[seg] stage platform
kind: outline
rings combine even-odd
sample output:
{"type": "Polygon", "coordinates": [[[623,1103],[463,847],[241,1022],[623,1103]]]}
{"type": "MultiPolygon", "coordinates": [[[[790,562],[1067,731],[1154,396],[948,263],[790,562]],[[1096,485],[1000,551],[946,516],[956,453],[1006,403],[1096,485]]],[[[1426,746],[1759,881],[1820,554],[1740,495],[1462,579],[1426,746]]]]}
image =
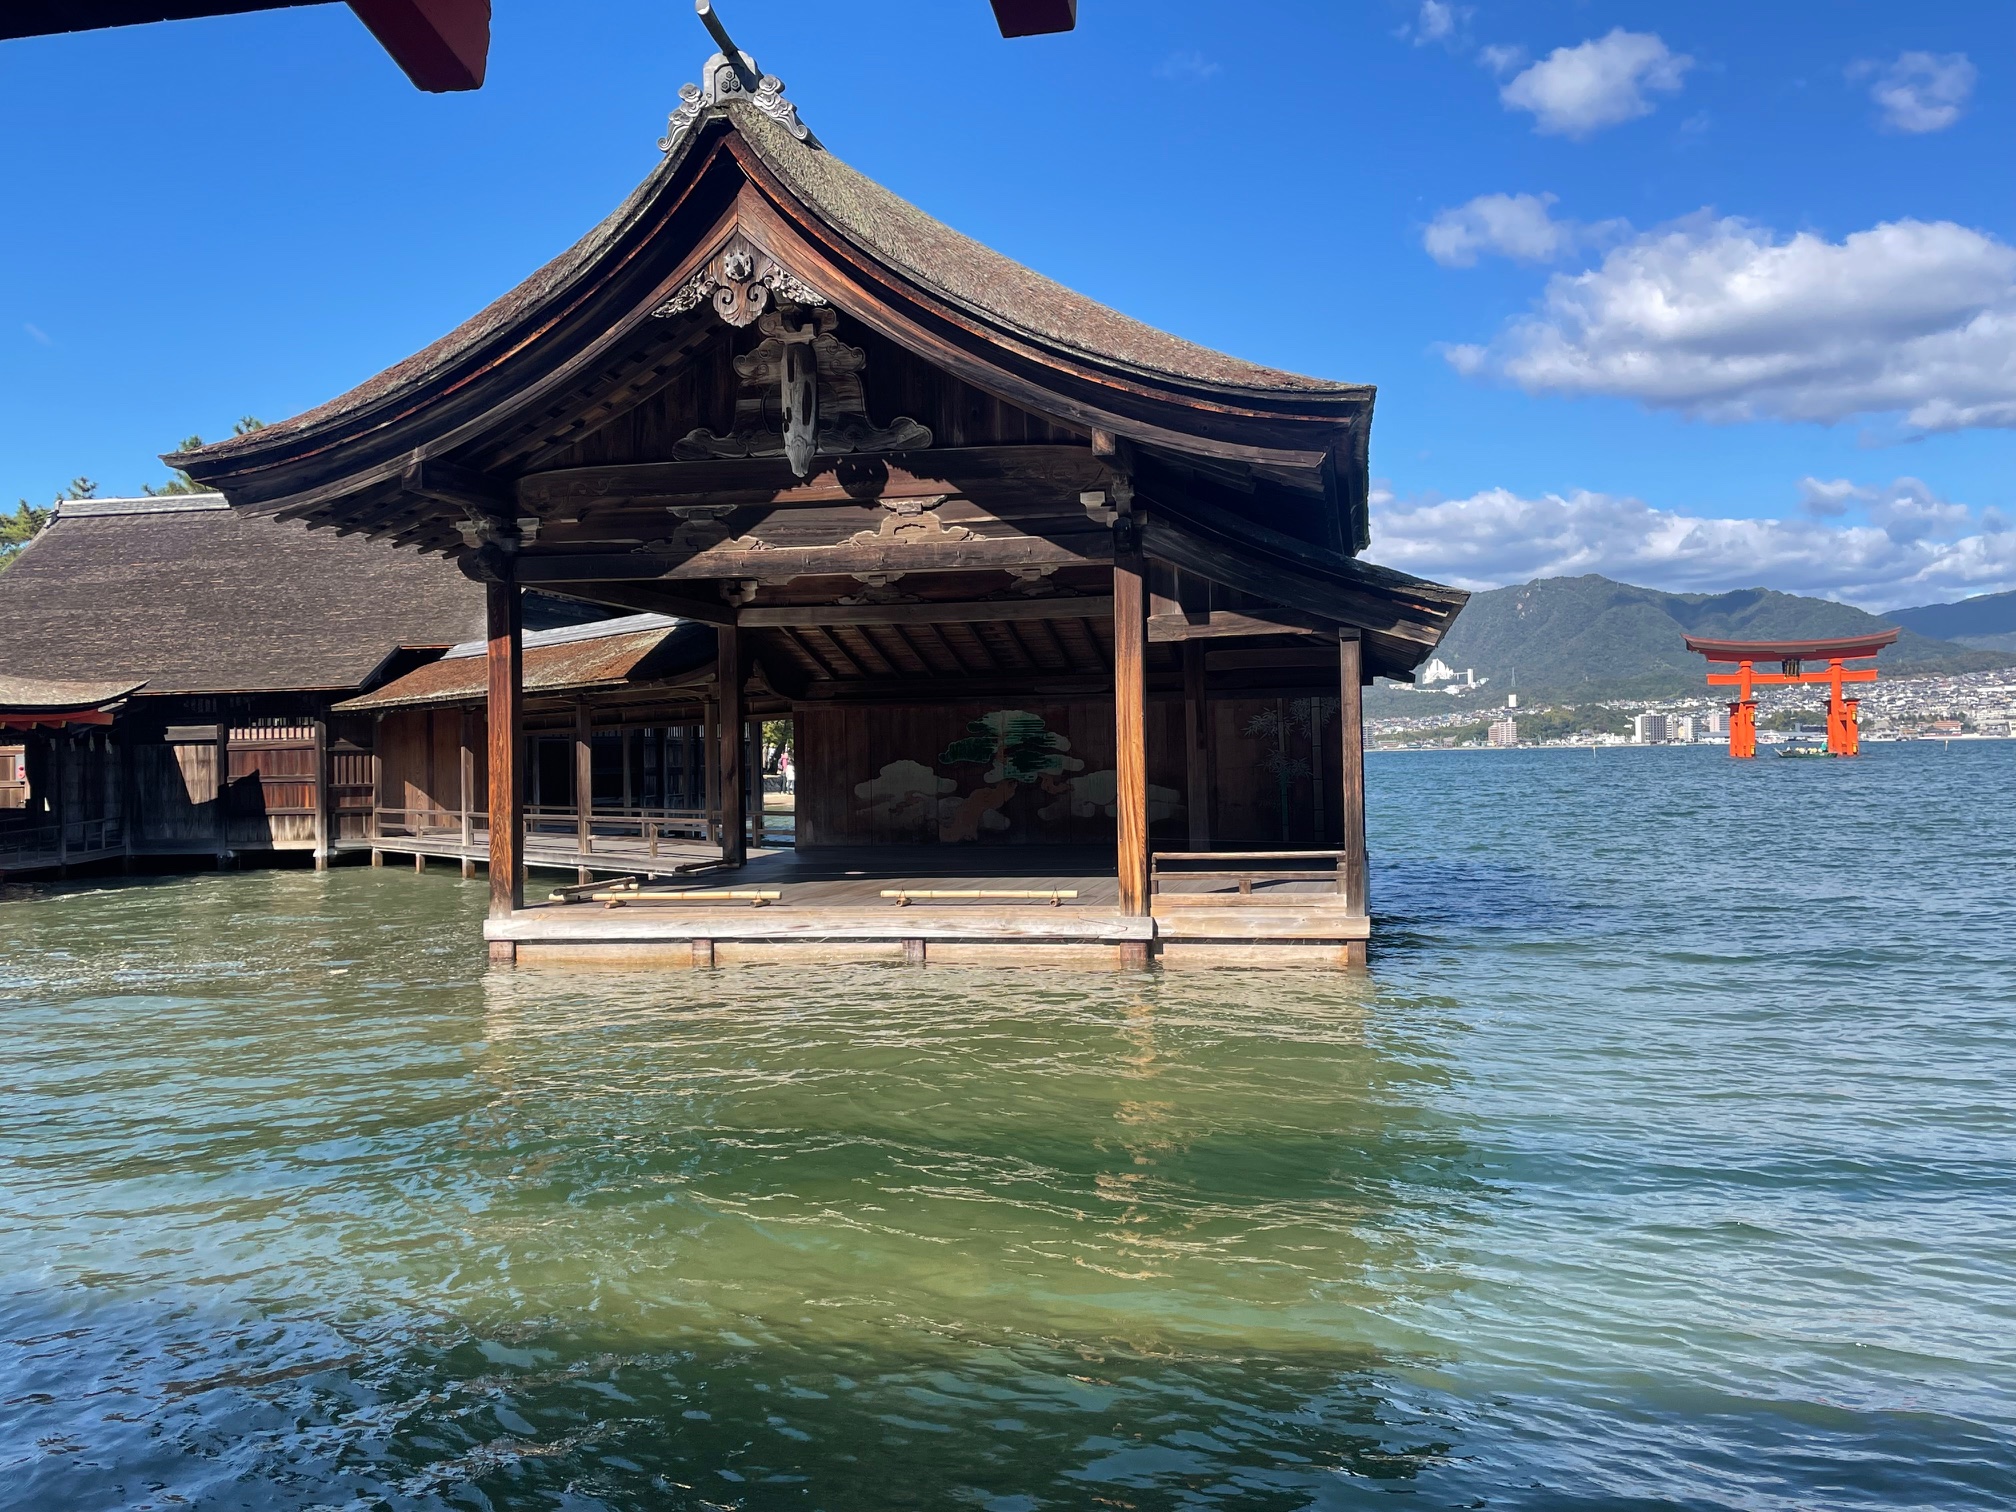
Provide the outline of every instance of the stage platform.
{"type": "Polygon", "coordinates": [[[885,961],[918,965],[1050,965],[1100,969],[1201,965],[1363,965],[1370,920],[1347,912],[1332,870],[1318,857],[1308,867],[1276,861],[1249,876],[1245,888],[1214,861],[1191,864],[1218,869],[1214,876],[1159,870],[1149,917],[1122,915],[1112,851],[1002,846],[768,852],[741,867],[713,869],[647,890],[684,890],[694,901],[649,904],[624,897],[539,902],[485,925],[493,959],[531,966],[546,964],[685,967],[798,962],[885,961]],[[946,898],[958,892],[1023,896],[946,898]]]}

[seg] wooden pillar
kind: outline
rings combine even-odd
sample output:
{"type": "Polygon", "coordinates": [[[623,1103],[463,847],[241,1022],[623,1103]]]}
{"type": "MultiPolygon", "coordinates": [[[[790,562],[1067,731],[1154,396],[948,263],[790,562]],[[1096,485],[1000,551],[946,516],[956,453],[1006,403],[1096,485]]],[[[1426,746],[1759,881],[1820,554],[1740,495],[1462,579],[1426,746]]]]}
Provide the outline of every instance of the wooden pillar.
{"type": "Polygon", "coordinates": [[[215,839],[219,869],[223,869],[229,850],[229,821],[227,797],[229,789],[229,740],[230,728],[228,722],[220,721],[216,728],[214,803],[215,839]]]}
{"type": "Polygon", "coordinates": [[[719,733],[719,700],[706,701],[700,739],[701,796],[710,838],[716,845],[721,841],[718,763],[719,733]]]}
{"type": "Polygon", "coordinates": [[[592,851],[593,756],[592,713],[586,701],[576,701],[574,747],[575,763],[574,780],[575,802],[577,813],[577,850],[584,855],[592,851]]]}
{"type": "Polygon", "coordinates": [[[1208,850],[1211,840],[1212,780],[1210,766],[1210,722],[1205,673],[1205,646],[1199,640],[1184,641],[1182,649],[1184,691],[1187,789],[1188,845],[1193,850],[1208,850]]]}
{"type": "Polygon", "coordinates": [[[1113,575],[1117,847],[1120,912],[1140,917],[1149,913],[1149,843],[1147,809],[1146,724],[1146,599],[1145,562],[1137,550],[1117,551],[1113,575]]]}
{"type": "Polygon", "coordinates": [[[633,739],[638,738],[640,732],[625,729],[619,731],[622,759],[622,806],[626,813],[634,807],[632,747],[633,739]]]}
{"type": "Polygon", "coordinates": [[[469,876],[468,859],[473,846],[473,806],[475,783],[475,756],[472,737],[472,715],[465,707],[460,713],[458,741],[458,788],[461,850],[464,858],[464,876],[469,876]]]}
{"type": "Polygon", "coordinates": [[[383,714],[373,716],[373,736],[370,769],[371,792],[368,825],[368,836],[375,841],[383,836],[380,811],[382,802],[383,758],[383,714]]]}
{"type": "Polygon", "coordinates": [[[1342,880],[1347,914],[1363,917],[1368,909],[1368,866],[1365,821],[1365,773],[1363,735],[1363,645],[1360,631],[1340,629],[1340,724],[1342,787],[1341,825],[1343,838],[1342,880]]]}
{"type": "Polygon", "coordinates": [[[490,912],[493,917],[506,917],[524,905],[523,856],[523,814],[520,799],[522,775],[523,657],[522,600],[515,580],[486,584],[488,691],[487,710],[490,912]]]}
{"type": "Polygon", "coordinates": [[[327,721],[319,719],[313,722],[314,801],[314,868],[318,871],[326,871],[330,865],[331,847],[330,785],[329,781],[327,721]]]}
{"type": "Polygon", "coordinates": [[[725,861],[739,866],[747,860],[745,805],[745,725],[742,706],[743,672],[739,631],[735,626],[717,626],[718,736],[719,794],[722,855],[725,861]]]}
{"type": "Polygon", "coordinates": [[[52,808],[55,819],[59,875],[67,875],[68,848],[70,751],[69,729],[59,725],[53,731],[53,759],[52,808]]]}
{"type": "Polygon", "coordinates": [[[761,850],[765,842],[765,810],[766,800],[761,719],[747,721],[745,743],[745,770],[750,773],[751,794],[750,807],[751,846],[761,850]]]}

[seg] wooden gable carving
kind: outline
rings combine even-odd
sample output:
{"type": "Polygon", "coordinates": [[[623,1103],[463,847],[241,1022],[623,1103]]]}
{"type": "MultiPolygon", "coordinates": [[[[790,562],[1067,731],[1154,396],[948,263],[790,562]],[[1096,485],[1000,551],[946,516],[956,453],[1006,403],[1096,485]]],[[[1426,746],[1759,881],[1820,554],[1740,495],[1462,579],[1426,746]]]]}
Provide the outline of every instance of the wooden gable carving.
{"type": "Polygon", "coordinates": [[[919,450],[932,446],[932,431],[910,417],[898,417],[886,426],[878,426],[869,415],[861,377],[867,359],[863,350],[837,339],[837,313],[829,307],[785,305],[758,318],[758,328],[765,338],[753,351],[732,360],[740,384],[731,431],[723,436],[697,427],[674,446],[674,456],[682,460],[785,456],[797,477],[809,476],[815,456],[919,450]]]}

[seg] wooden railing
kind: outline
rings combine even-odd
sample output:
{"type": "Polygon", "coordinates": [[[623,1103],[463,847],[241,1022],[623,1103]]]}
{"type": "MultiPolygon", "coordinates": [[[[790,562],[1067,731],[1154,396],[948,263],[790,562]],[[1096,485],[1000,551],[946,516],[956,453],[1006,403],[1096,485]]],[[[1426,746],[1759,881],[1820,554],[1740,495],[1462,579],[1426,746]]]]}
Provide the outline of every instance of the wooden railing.
{"type": "Polygon", "coordinates": [[[38,869],[62,864],[67,861],[99,857],[125,849],[124,823],[118,817],[33,825],[0,827],[0,871],[38,869]]]}
{"type": "Polygon", "coordinates": [[[1255,882],[1298,881],[1332,882],[1338,895],[1346,892],[1345,852],[1321,850],[1239,852],[1155,852],[1151,857],[1150,893],[1162,891],[1165,880],[1186,879],[1236,880],[1240,895],[1251,895],[1255,882]],[[1195,863],[1277,863],[1292,861],[1328,861],[1328,867],[1306,866],[1291,868],[1256,865],[1220,866],[1195,863]],[[1170,867],[1164,863],[1184,863],[1170,867]]]}
{"type": "MultiPolygon", "coordinates": [[[[596,808],[588,815],[585,835],[580,811],[571,806],[532,806],[523,810],[527,842],[571,842],[581,854],[593,854],[598,841],[635,840],[649,857],[657,857],[661,841],[669,839],[709,840],[709,816],[702,810],[651,808],[596,808]]],[[[487,846],[488,812],[464,815],[436,809],[407,809],[378,806],[373,812],[372,839],[435,841],[487,846]]]]}

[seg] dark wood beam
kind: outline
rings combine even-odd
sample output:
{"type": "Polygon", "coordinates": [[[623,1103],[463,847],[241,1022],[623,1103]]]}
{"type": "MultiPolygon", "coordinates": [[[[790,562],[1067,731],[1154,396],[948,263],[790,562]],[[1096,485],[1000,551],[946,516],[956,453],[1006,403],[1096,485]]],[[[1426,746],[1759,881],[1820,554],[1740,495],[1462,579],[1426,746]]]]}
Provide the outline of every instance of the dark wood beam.
{"type": "Polygon", "coordinates": [[[1362,638],[1357,631],[1340,632],[1339,651],[1340,735],[1342,746],[1343,887],[1347,913],[1363,917],[1368,911],[1368,870],[1365,819],[1365,779],[1362,693],[1364,677],[1362,638]]]}
{"type": "Polygon", "coordinates": [[[558,554],[530,551],[519,556],[519,580],[528,585],[671,580],[750,580],[775,584],[806,576],[838,575],[862,578],[878,574],[984,570],[1009,571],[1018,567],[1089,565],[1110,559],[1110,538],[1096,530],[1070,546],[1039,537],[1018,536],[968,539],[932,544],[886,543],[746,550],[728,543],[682,556],[661,552],[583,552],[558,554]]]}
{"type": "Polygon", "coordinates": [[[882,624],[953,624],[1091,617],[1104,619],[1112,614],[1112,598],[1087,596],[966,602],[871,605],[832,605],[753,607],[740,611],[737,622],[744,627],[779,626],[801,627],[882,624]]]}
{"type": "Polygon", "coordinates": [[[510,484],[469,468],[438,460],[415,458],[405,468],[400,478],[401,488],[405,494],[489,517],[508,518],[516,515],[516,499],[510,484]]]}
{"type": "Polygon", "coordinates": [[[1207,613],[1187,615],[1180,613],[1151,615],[1146,623],[1149,642],[1176,642],[1244,636],[1285,634],[1302,635],[1334,635],[1337,627],[1334,621],[1322,623],[1315,616],[1297,615],[1289,611],[1277,611],[1264,616],[1224,611],[1211,611],[1207,613]]]}
{"type": "Polygon", "coordinates": [[[816,459],[814,476],[800,481],[782,457],[606,464],[527,474],[517,481],[517,499],[528,510],[567,513],[602,504],[676,505],[681,503],[788,506],[924,497],[996,489],[1049,493],[1075,505],[1077,493],[1107,486],[1111,470],[1085,446],[1031,445],[934,449],[889,455],[848,455],[816,459]]]}
{"type": "Polygon", "coordinates": [[[747,831],[744,806],[745,783],[743,686],[746,675],[740,632],[732,626],[718,629],[717,655],[719,808],[721,828],[722,860],[732,865],[745,864],[747,857],[747,831]]]}
{"type": "Polygon", "coordinates": [[[1146,563],[1136,550],[1117,553],[1114,568],[1114,675],[1118,884],[1120,913],[1144,917],[1150,912],[1146,726],[1146,563]]]}

